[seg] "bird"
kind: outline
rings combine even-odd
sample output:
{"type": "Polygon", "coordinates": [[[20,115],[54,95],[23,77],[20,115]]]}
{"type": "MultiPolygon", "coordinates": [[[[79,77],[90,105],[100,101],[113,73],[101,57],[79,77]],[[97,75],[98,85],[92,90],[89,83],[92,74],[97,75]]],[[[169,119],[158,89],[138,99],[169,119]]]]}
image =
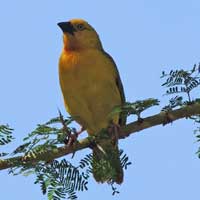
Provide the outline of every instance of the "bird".
{"type": "MultiPolygon", "coordinates": [[[[77,122],[87,131],[90,136],[95,136],[101,133],[101,130],[107,130],[114,125],[116,131],[116,127],[125,125],[127,118],[120,113],[111,114],[113,110],[116,106],[122,106],[125,102],[125,95],[121,79],[116,65],[112,57],[104,50],[99,36],[95,29],[86,21],[82,19],[72,19],[68,21],[60,22],[57,24],[61,29],[63,33],[63,46],[59,61],[59,80],[66,110],[73,118],[77,122]]],[[[101,144],[94,145],[93,150],[93,159],[94,159],[92,172],[96,181],[100,183],[109,183],[114,182],[120,185],[123,181],[123,171],[120,159],[118,146],[117,142],[110,138],[114,138],[106,131],[106,137],[101,144]]]]}

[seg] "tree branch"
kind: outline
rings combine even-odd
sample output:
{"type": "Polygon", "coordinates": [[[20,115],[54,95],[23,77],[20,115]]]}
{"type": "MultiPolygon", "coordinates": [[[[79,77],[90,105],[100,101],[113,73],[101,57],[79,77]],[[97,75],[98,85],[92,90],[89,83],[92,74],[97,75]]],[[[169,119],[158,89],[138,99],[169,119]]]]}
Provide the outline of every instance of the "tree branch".
{"type": "MultiPolygon", "coordinates": [[[[126,126],[122,127],[122,132],[120,135],[120,139],[122,139],[128,137],[129,135],[140,131],[157,125],[164,125],[166,124],[182,118],[187,118],[194,115],[200,115],[200,103],[195,103],[190,105],[189,105],[182,107],[182,108],[167,112],[160,112],[160,113],[143,119],[142,122],[138,121],[133,122],[126,125],[126,126]]],[[[90,137],[88,137],[84,139],[79,141],[70,147],[66,146],[44,151],[38,154],[22,156],[15,157],[2,160],[0,158],[0,170],[1,170],[17,166],[18,162],[22,165],[32,164],[33,165],[40,161],[45,161],[47,162],[66,155],[83,149],[89,147],[92,141],[90,137]]]]}

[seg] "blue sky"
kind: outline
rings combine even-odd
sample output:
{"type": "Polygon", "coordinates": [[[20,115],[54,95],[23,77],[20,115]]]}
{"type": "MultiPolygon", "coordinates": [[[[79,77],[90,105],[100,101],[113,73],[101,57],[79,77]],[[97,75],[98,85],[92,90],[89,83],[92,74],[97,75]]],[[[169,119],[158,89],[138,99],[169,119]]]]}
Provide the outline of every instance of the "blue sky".
{"type": "MultiPolygon", "coordinates": [[[[0,123],[9,123],[15,130],[14,135],[17,141],[8,148],[14,149],[21,141],[24,136],[35,128],[36,124],[44,122],[57,115],[57,106],[65,113],[64,107],[58,80],[58,60],[62,45],[62,39],[61,30],[56,26],[57,22],[68,20],[72,18],[83,18],[93,25],[99,34],[106,51],[110,53],[116,62],[122,78],[128,102],[153,97],[165,101],[167,97],[163,97],[164,90],[161,86],[160,73],[164,70],[169,70],[173,68],[179,68],[190,69],[193,64],[200,61],[200,47],[199,43],[200,27],[200,2],[196,0],[172,0],[164,1],[154,0],[150,1],[146,0],[106,1],[107,0],[95,1],[90,0],[68,1],[64,0],[56,1],[45,0],[41,1],[37,0],[31,1],[20,0],[16,1],[7,0],[0,3],[0,22],[1,26],[0,49],[0,72],[1,76],[0,81],[1,100],[0,107],[0,123]]],[[[120,195],[112,197],[110,188],[105,185],[96,184],[93,180],[89,186],[89,191],[79,194],[80,199],[115,199],[119,200],[132,198],[142,200],[149,199],[158,200],[179,199],[186,200],[191,199],[195,200],[199,199],[200,161],[195,154],[198,146],[195,142],[195,137],[193,133],[195,126],[191,121],[181,120],[165,127],[160,126],[145,130],[132,136],[125,140],[120,141],[120,145],[129,156],[133,164],[126,172],[124,184],[119,187],[120,195]]],[[[30,200],[47,199],[41,193],[39,186],[33,184],[34,177],[9,176],[6,171],[0,171],[0,178],[1,198],[8,200],[15,199],[30,200]]],[[[154,114],[159,112],[159,108],[148,111],[146,115],[154,114]]],[[[77,159],[81,157],[86,151],[76,154],[77,159]]]]}

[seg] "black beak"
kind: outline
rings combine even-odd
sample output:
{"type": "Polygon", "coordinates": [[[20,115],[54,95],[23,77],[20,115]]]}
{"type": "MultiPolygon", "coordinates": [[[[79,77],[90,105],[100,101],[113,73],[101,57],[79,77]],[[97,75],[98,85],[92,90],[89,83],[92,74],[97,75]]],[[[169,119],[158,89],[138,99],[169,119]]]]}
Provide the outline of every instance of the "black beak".
{"type": "Polygon", "coordinates": [[[61,22],[57,24],[65,34],[65,32],[72,34],[70,35],[74,35],[75,30],[76,31],[73,26],[70,22],[61,22]]]}

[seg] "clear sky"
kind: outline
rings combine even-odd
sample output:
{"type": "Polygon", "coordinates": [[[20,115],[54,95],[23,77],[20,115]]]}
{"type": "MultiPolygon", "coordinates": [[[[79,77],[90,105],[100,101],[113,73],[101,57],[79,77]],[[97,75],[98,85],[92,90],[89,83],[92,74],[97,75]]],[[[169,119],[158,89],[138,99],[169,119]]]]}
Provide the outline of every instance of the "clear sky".
{"type": "MultiPolygon", "coordinates": [[[[0,22],[1,26],[0,41],[0,89],[1,93],[0,104],[0,123],[9,123],[15,130],[14,134],[16,141],[9,148],[14,149],[21,141],[24,136],[35,128],[36,124],[44,122],[53,117],[57,116],[57,106],[65,113],[58,80],[58,60],[62,45],[62,31],[56,26],[57,22],[64,21],[74,18],[83,18],[93,25],[99,34],[106,51],[110,53],[116,62],[124,85],[127,101],[133,101],[152,97],[164,100],[160,77],[162,70],[169,70],[173,68],[179,68],[190,69],[193,64],[200,62],[200,47],[199,43],[200,29],[200,0],[170,0],[166,1],[152,0],[127,0],[123,1],[105,0],[98,1],[88,0],[69,1],[65,0],[56,1],[46,0],[9,0],[0,2],[0,22]]],[[[173,200],[177,199],[186,200],[199,200],[200,161],[195,154],[198,146],[195,142],[195,137],[193,133],[194,125],[191,121],[181,120],[165,127],[159,126],[138,133],[120,142],[121,146],[129,156],[133,164],[126,172],[124,184],[119,187],[120,195],[112,197],[110,186],[97,184],[93,180],[89,186],[89,191],[79,194],[80,199],[115,199],[119,200],[132,199],[173,200]]],[[[5,171],[0,171],[0,183],[1,199],[8,200],[32,200],[47,199],[41,193],[39,185],[33,185],[34,177],[11,176],[5,171]]],[[[160,109],[151,109],[147,114],[156,114],[160,109]]],[[[86,151],[76,154],[77,159],[81,157],[86,151]]],[[[65,158],[70,159],[70,155],[65,158]]]]}

